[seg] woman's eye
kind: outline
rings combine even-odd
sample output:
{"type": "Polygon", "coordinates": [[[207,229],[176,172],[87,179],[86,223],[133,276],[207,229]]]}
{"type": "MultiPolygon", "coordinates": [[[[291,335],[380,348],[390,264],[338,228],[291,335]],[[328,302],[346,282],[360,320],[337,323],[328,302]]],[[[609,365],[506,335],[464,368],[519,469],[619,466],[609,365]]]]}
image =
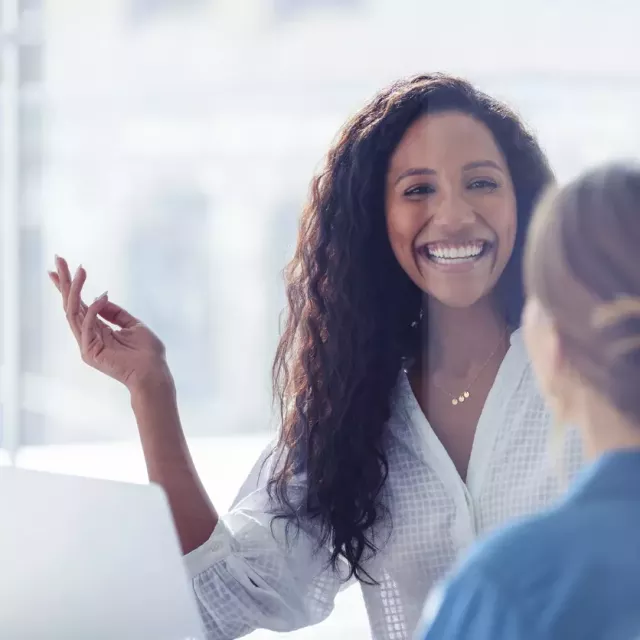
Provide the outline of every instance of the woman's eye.
{"type": "Polygon", "coordinates": [[[421,196],[430,194],[435,192],[434,188],[430,185],[417,185],[406,190],[404,193],[405,196],[421,196]]]}
{"type": "Polygon", "coordinates": [[[499,185],[493,180],[482,178],[484,179],[476,179],[469,183],[469,188],[474,190],[478,189],[482,189],[490,191],[493,191],[498,188],[499,185]]]}

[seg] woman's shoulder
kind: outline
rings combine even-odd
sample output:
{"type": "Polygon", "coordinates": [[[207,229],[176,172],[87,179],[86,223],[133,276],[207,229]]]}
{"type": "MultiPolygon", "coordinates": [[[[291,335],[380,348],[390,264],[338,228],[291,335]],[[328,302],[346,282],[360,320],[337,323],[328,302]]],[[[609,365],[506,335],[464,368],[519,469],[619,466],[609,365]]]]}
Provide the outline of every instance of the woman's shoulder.
{"type": "Polygon", "coordinates": [[[516,519],[498,531],[490,535],[476,545],[466,559],[463,570],[471,570],[490,575],[502,585],[516,590],[526,588],[532,583],[539,585],[542,574],[553,570],[556,565],[554,556],[561,553],[561,546],[563,514],[556,506],[541,513],[516,519]]]}
{"type": "Polygon", "coordinates": [[[550,594],[555,590],[564,591],[568,584],[588,582],[592,576],[591,563],[604,556],[613,557],[615,552],[613,540],[620,539],[618,522],[624,517],[617,503],[595,502],[586,504],[577,500],[571,500],[570,496],[539,513],[516,519],[501,529],[488,536],[474,547],[463,562],[460,575],[467,571],[488,576],[510,594],[525,596],[527,600],[534,601],[540,598],[540,604],[550,600],[550,594]]]}
{"type": "MultiPolygon", "coordinates": [[[[549,585],[553,584],[552,576],[545,576],[540,564],[533,560],[536,546],[544,546],[544,539],[548,525],[549,513],[544,515],[518,520],[476,544],[446,581],[431,593],[424,611],[425,640],[443,637],[476,638],[517,638],[540,637],[532,631],[540,620],[531,614],[532,591],[548,595],[549,585]],[[542,530],[542,540],[538,537],[542,530]]],[[[542,563],[546,566],[558,566],[554,559],[548,558],[542,563]]]]}
{"type": "Polygon", "coordinates": [[[546,609],[551,602],[557,610],[557,605],[563,606],[563,595],[558,588],[558,577],[567,563],[562,556],[568,542],[557,537],[557,515],[554,509],[539,515],[517,520],[474,546],[457,570],[428,601],[425,614],[427,632],[423,637],[427,640],[446,636],[464,638],[525,638],[552,637],[549,631],[554,625],[555,611],[550,614],[546,609]]]}
{"type": "Polygon", "coordinates": [[[522,618],[534,624],[543,621],[547,630],[564,628],[563,637],[584,637],[581,620],[588,618],[596,624],[614,629],[630,620],[629,615],[633,611],[633,622],[640,628],[640,613],[637,608],[636,595],[640,586],[640,573],[633,553],[638,549],[637,538],[627,534],[619,524],[625,517],[620,501],[593,501],[567,500],[539,514],[515,521],[475,546],[446,588],[451,599],[458,601],[476,598],[497,602],[495,595],[499,594],[500,608],[509,607],[518,611],[522,618]],[[572,629],[564,626],[568,620],[572,629]]]}
{"type": "Polygon", "coordinates": [[[564,565],[562,555],[563,545],[556,534],[555,516],[551,510],[540,515],[517,520],[474,546],[456,571],[442,587],[436,603],[437,610],[430,614],[435,628],[452,626],[456,637],[501,637],[538,637],[539,625],[546,626],[551,622],[544,609],[548,602],[558,600],[554,593],[558,584],[558,575],[564,565]],[[475,633],[485,627],[485,633],[475,633]],[[459,631],[463,626],[467,634],[459,631]]]}

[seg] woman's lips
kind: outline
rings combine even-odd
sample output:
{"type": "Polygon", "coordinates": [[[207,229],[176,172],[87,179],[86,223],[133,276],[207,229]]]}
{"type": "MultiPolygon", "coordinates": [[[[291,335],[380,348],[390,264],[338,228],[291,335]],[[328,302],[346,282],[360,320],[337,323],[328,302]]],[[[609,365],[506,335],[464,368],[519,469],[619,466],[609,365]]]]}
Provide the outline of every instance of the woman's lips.
{"type": "Polygon", "coordinates": [[[458,273],[473,270],[479,262],[489,254],[492,248],[492,244],[485,240],[476,239],[471,241],[455,243],[449,242],[439,242],[427,243],[418,249],[418,255],[432,267],[444,272],[458,273]]]}

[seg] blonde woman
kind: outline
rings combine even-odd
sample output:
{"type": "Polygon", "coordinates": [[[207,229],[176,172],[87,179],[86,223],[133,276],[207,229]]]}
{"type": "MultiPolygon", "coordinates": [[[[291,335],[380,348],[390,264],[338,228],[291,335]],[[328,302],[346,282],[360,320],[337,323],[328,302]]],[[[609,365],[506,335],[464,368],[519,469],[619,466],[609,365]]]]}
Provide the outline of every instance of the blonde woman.
{"type": "Polygon", "coordinates": [[[477,547],[458,574],[427,603],[428,628],[417,635],[425,640],[637,640],[640,636],[640,259],[640,167],[616,165],[593,171],[573,182],[538,210],[531,229],[525,266],[528,295],[524,316],[524,335],[538,380],[559,424],[577,424],[591,463],[574,483],[567,498],[551,510],[512,526],[477,547]]]}

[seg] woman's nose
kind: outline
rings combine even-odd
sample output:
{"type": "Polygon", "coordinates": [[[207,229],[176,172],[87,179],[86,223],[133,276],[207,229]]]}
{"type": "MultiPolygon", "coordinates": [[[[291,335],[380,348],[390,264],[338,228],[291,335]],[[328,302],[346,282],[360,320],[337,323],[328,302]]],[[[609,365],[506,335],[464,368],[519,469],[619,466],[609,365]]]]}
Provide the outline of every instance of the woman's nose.
{"type": "Polygon", "coordinates": [[[452,231],[456,231],[475,222],[475,213],[471,204],[457,193],[453,192],[445,193],[433,203],[432,214],[433,218],[432,222],[440,228],[452,231]]]}

